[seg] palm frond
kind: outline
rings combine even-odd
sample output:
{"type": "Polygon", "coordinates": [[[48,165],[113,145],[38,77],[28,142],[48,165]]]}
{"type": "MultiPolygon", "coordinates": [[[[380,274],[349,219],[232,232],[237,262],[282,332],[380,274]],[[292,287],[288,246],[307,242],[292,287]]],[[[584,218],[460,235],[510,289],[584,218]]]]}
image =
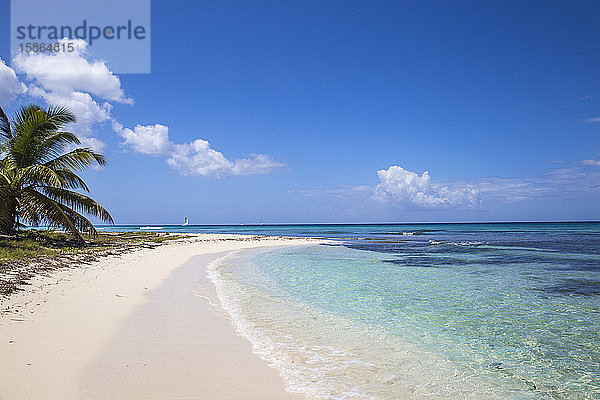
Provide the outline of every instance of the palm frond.
{"type": "Polygon", "coordinates": [[[56,168],[77,170],[81,170],[95,164],[102,166],[106,165],[106,161],[103,155],[96,153],[91,149],[87,148],[78,148],[55,158],[44,164],[50,168],[56,168]]]}
{"type": "Polygon", "coordinates": [[[10,123],[3,109],[0,106],[0,152],[2,149],[12,137],[10,123]]]}
{"type": "Polygon", "coordinates": [[[54,169],[55,173],[60,177],[63,182],[62,188],[69,189],[81,189],[86,192],[90,192],[89,188],[85,182],[76,174],[72,171],[67,169],[62,169],[58,170],[54,169]]]}
{"type": "Polygon", "coordinates": [[[9,159],[5,158],[5,159],[0,160],[0,185],[5,185],[10,186],[12,181],[11,177],[14,173],[14,169],[11,165],[11,163],[9,159]]]}
{"type": "Polygon", "coordinates": [[[90,191],[85,182],[76,172],[92,165],[105,165],[106,161],[103,155],[99,154],[88,148],[69,149],[81,143],[74,134],[60,130],[65,125],[76,121],[75,116],[65,107],[51,107],[44,109],[35,105],[19,108],[10,124],[1,108],[0,113],[0,146],[0,173],[0,233],[11,233],[17,225],[17,215],[25,222],[35,225],[45,222],[50,226],[63,228],[71,232],[77,240],[83,241],[80,231],[95,233],[93,225],[83,214],[89,214],[105,222],[115,223],[108,211],[91,198],[74,190],[90,191]]]}
{"type": "Polygon", "coordinates": [[[77,228],[76,222],[60,203],[30,188],[23,189],[22,198],[22,203],[27,204],[23,209],[24,213],[23,218],[29,222],[36,219],[38,224],[42,218],[50,226],[64,228],[74,235],[76,239],[83,242],[84,240],[77,228]]]}
{"type": "Polygon", "coordinates": [[[109,212],[93,199],[80,193],[65,189],[52,187],[41,187],[40,190],[48,197],[76,211],[85,213],[93,216],[105,222],[114,223],[113,219],[109,212]]]}
{"type": "Polygon", "coordinates": [[[36,153],[36,161],[40,163],[45,163],[52,159],[58,157],[75,145],[79,145],[81,142],[75,135],[69,132],[64,132],[55,132],[49,133],[46,137],[42,139],[36,153]]]}
{"type": "Polygon", "coordinates": [[[28,167],[19,169],[18,172],[19,178],[23,185],[28,186],[32,186],[43,185],[61,187],[66,183],[58,173],[54,170],[44,165],[33,165],[28,167]]]}
{"type": "Polygon", "coordinates": [[[75,211],[63,205],[60,205],[65,213],[70,217],[76,227],[80,232],[84,232],[96,236],[97,232],[91,221],[89,221],[86,217],[75,211]]]}
{"type": "Polygon", "coordinates": [[[53,106],[48,108],[45,113],[48,117],[49,121],[55,124],[57,130],[67,124],[76,122],[76,117],[68,108],[64,107],[57,106],[53,106]]]}
{"type": "Polygon", "coordinates": [[[50,121],[44,111],[34,105],[27,108],[21,108],[16,115],[16,121],[13,125],[13,137],[10,144],[10,152],[19,167],[24,167],[29,166],[35,163],[39,157],[39,153],[44,150],[41,146],[45,138],[56,129],[55,124],[50,121]]]}

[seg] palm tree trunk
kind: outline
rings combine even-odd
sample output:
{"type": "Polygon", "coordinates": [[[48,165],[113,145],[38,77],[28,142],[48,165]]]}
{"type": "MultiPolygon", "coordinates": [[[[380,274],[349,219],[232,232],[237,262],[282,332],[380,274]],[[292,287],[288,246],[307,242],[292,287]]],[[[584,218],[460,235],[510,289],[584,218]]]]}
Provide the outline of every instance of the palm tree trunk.
{"type": "Polygon", "coordinates": [[[6,199],[7,201],[4,205],[0,207],[0,233],[6,235],[12,235],[15,233],[15,229],[18,225],[17,214],[17,205],[15,199],[6,199]]]}

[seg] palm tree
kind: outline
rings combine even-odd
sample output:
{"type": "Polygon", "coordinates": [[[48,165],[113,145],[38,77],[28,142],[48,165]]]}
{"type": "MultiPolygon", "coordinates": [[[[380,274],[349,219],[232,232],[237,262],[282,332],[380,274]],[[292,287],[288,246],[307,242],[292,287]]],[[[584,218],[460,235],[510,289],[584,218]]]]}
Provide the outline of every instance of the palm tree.
{"type": "Polygon", "coordinates": [[[87,184],[75,173],[93,165],[105,165],[105,157],[88,148],[75,147],[81,143],[74,134],[62,131],[64,125],[75,122],[76,118],[68,109],[61,107],[51,107],[44,109],[38,106],[32,105],[18,109],[11,123],[0,107],[0,233],[10,235],[14,234],[23,223],[36,226],[42,223],[69,231],[79,243],[85,243],[81,232],[96,234],[94,226],[83,214],[89,214],[105,222],[114,223],[110,213],[94,200],[78,191],[90,192],[87,184]]]}

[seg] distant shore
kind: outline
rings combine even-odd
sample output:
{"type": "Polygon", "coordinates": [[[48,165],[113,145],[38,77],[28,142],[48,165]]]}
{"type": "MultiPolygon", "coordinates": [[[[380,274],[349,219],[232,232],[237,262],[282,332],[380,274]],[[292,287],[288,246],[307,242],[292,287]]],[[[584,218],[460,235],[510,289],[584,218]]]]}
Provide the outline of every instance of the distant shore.
{"type": "Polygon", "coordinates": [[[222,398],[269,399],[302,398],[285,391],[283,381],[278,372],[252,353],[250,343],[237,335],[233,326],[219,306],[214,288],[206,276],[206,267],[211,261],[232,251],[258,247],[320,243],[315,239],[216,234],[195,234],[166,243],[156,248],[150,245],[119,254],[107,255],[82,267],[56,269],[31,277],[28,284],[10,295],[1,296],[0,308],[0,398],[29,399],[45,398],[50,399],[117,399],[222,398]],[[189,287],[193,277],[195,286],[189,287]]]}

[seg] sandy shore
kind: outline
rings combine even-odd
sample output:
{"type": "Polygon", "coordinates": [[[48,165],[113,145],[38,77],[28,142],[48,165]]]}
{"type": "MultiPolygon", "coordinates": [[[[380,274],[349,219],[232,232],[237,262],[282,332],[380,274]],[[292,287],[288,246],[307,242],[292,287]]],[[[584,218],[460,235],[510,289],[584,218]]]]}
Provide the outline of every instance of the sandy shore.
{"type": "Polygon", "coordinates": [[[264,246],[278,246],[317,242],[309,239],[254,238],[238,235],[198,235],[193,239],[173,243],[154,249],[145,249],[115,257],[106,258],[85,267],[58,271],[48,277],[36,277],[24,290],[2,300],[0,320],[0,399],[271,399],[302,398],[286,392],[279,372],[253,354],[249,342],[237,335],[232,324],[220,309],[212,283],[206,278],[206,267],[209,262],[234,250],[264,246]]]}

